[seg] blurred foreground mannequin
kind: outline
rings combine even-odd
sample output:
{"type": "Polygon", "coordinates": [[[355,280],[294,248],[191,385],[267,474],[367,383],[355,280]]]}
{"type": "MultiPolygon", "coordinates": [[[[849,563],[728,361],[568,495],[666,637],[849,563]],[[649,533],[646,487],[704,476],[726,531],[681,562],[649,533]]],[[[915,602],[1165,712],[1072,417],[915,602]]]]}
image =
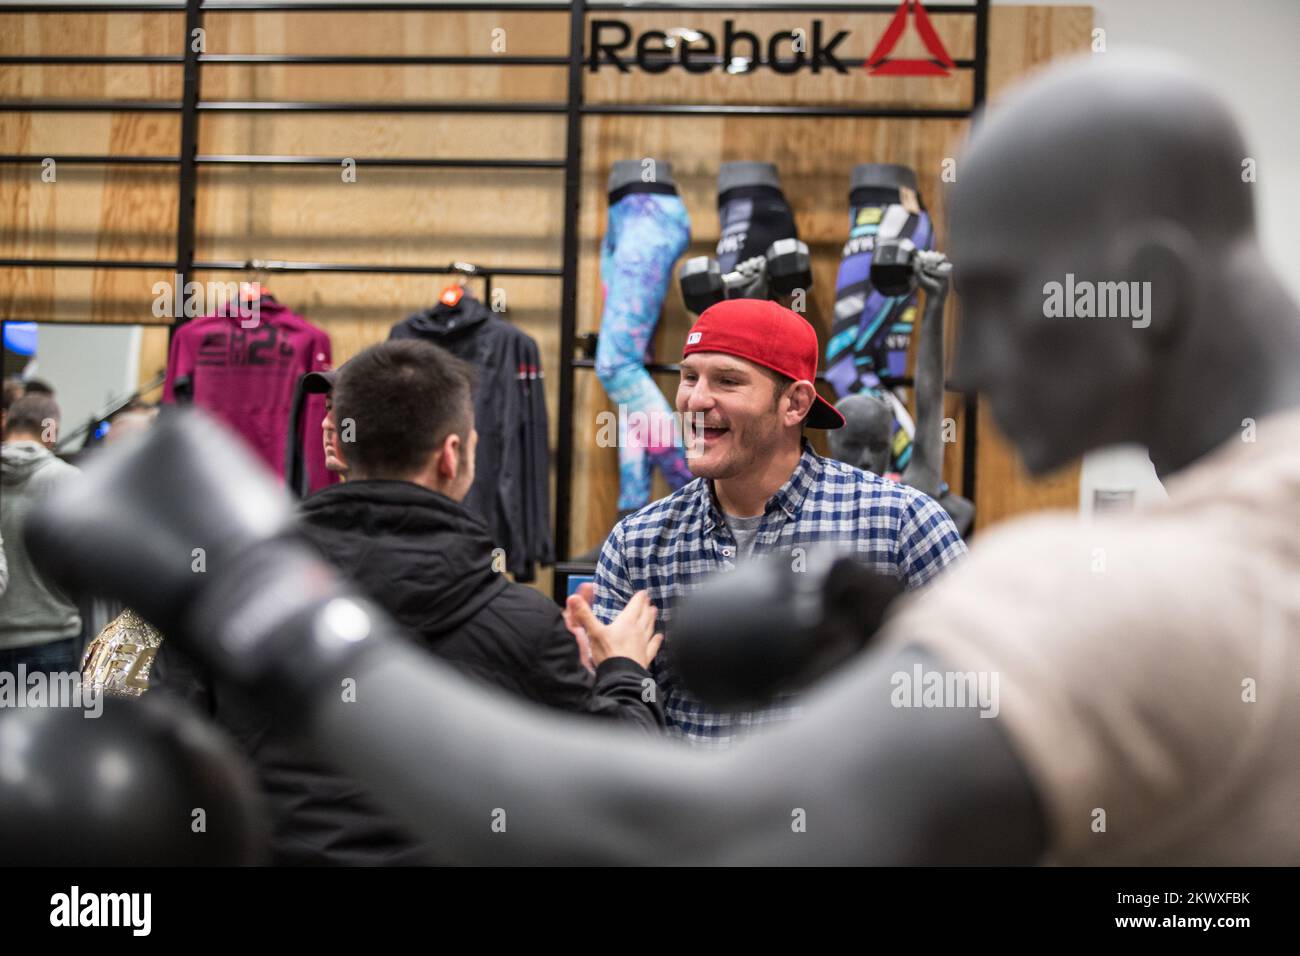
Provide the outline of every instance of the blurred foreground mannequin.
{"type": "Polygon", "coordinates": [[[106,698],[92,705],[32,708],[0,710],[0,866],[225,866],[267,862],[267,819],[250,769],[222,735],[184,709],[154,696],[146,699],[106,698]]]}
{"type": "MultiPolygon", "coordinates": [[[[604,861],[678,863],[1300,863],[1294,812],[1300,801],[1300,586],[1300,451],[1300,315],[1267,267],[1254,233],[1251,187],[1239,178],[1244,149],[1229,114],[1184,71],[1110,54],[1054,70],[1008,98],[971,138],[952,197],[952,251],[966,308],[958,375],[987,393],[995,416],[1034,471],[1044,472],[1097,445],[1141,441],[1169,480],[1170,502],[1090,524],[1052,515],[1007,524],[984,536],[965,563],[903,606],[867,655],[806,697],[804,717],[723,754],[698,753],[493,699],[395,640],[384,615],[349,596],[302,552],[270,540],[285,520],[270,500],[236,459],[202,511],[163,501],[155,552],[212,542],[206,581],[136,546],[126,568],[60,546],[75,534],[116,532],[71,490],[34,525],[35,550],[65,577],[89,576],[150,603],[140,609],[271,701],[296,702],[316,738],[457,859],[472,862],[604,861]],[[1046,297],[1068,272],[1083,282],[1137,282],[1149,291],[1120,318],[1048,318],[1046,297]],[[991,695],[955,702],[952,671],[987,677],[991,695]],[[338,704],[340,676],[354,677],[365,704],[338,704]]],[[[122,502],[123,521],[150,491],[202,478],[199,449],[216,439],[197,421],[154,432],[142,454],[96,471],[92,486],[122,502]]]]}

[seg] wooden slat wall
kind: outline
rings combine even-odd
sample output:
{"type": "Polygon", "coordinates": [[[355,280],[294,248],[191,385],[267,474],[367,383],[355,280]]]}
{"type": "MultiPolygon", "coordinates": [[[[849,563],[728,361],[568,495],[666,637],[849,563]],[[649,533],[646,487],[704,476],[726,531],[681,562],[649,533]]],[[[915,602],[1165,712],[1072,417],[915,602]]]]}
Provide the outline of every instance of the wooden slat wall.
{"type": "MultiPolygon", "coordinates": [[[[561,264],[562,171],[359,170],[354,184],[334,168],[200,168],[197,258],[264,258],[423,264],[465,260],[515,267],[561,264]]],[[[906,163],[916,169],[943,248],[945,238],[942,160],[958,152],[966,121],[594,116],[584,119],[578,331],[599,329],[598,251],[606,214],[605,177],[613,160],[649,156],[669,158],[692,218],[692,254],[709,253],[717,240],[716,173],[725,160],[760,159],[777,163],[800,230],[815,255],[809,316],[825,339],[847,219],[848,176],[853,165],[867,161],[906,163]]],[[[0,167],[0,256],[110,256],[169,259],[175,252],[176,168],[63,167],[56,185],[42,183],[34,167],[0,167]]],[[[201,117],[199,153],[563,158],[564,117],[540,115],[207,113],[201,117]]],[[[490,54],[495,29],[504,28],[507,54],[562,55],[567,52],[567,14],[262,13],[213,12],[205,15],[208,53],[490,54]]],[[[521,100],[563,102],[565,68],[253,66],[203,65],[201,99],[521,100]]],[[[685,102],[961,105],[970,95],[969,74],[947,79],[823,75],[621,74],[608,68],[585,78],[588,102],[685,102]]],[[[437,277],[276,275],[265,280],[275,294],[331,333],[336,364],[386,336],[391,323],[432,302],[445,281],[437,277]]],[[[164,273],[0,269],[0,307],[5,317],[61,321],[152,322],[153,285],[164,273]]],[[[0,53],[179,53],[183,21],[178,14],[0,15],[0,53]]],[[[180,126],[174,114],[2,113],[3,152],[175,154],[180,126]]],[[[1039,64],[1088,45],[1091,7],[996,7],[990,18],[990,97],[1039,64]]],[[[599,544],[616,515],[617,452],[594,447],[597,414],[610,407],[592,371],[578,370],[576,390],[572,544],[575,553],[599,544]]],[[[180,66],[1,67],[0,96],[180,99],[180,66]]],[[[977,503],[980,527],[1026,509],[1075,503],[1078,468],[1045,482],[1029,481],[984,416],[979,431],[977,503]]],[[[559,280],[501,278],[511,318],[539,341],[547,367],[548,406],[558,410],[559,280]]],[[[867,56],[890,17],[818,14],[829,29],[853,30],[837,52],[848,58],[867,56]]],[[[676,361],[690,319],[673,287],[656,341],[659,360],[676,361]]],[[[973,57],[973,18],[934,15],[934,25],[953,57],[973,57]]],[[[813,16],[737,13],[738,25],[761,35],[811,24],[813,16]]],[[[636,29],[674,26],[669,13],[624,14],[636,29]]],[[[163,354],[156,334],[148,334],[140,374],[146,379],[163,354]]],[[[723,14],[696,14],[688,25],[721,34],[723,14]]],[[[945,463],[949,481],[960,488],[961,436],[945,463]]],[[[924,55],[918,40],[910,35],[894,55],[924,55]]],[[[199,274],[199,281],[239,279],[240,274],[199,274]]],[[[960,402],[952,395],[949,412],[963,425],[960,402]]]]}
{"type": "MultiPolygon", "coordinates": [[[[56,169],[56,183],[41,182],[40,167],[0,165],[0,257],[114,258],[148,260],[173,260],[176,253],[176,167],[100,167],[64,165],[56,169]]],[[[0,312],[4,317],[62,321],[152,322],[152,284],[169,278],[169,271],[0,269],[0,312]]],[[[0,14],[0,52],[6,55],[180,54],[184,15],[167,13],[45,14],[0,14]]],[[[179,139],[178,113],[38,113],[0,112],[0,152],[45,155],[75,154],[176,155],[179,139]]],[[[168,65],[87,65],[0,66],[0,98],[180,100],[181,67],[168,65]]]]}

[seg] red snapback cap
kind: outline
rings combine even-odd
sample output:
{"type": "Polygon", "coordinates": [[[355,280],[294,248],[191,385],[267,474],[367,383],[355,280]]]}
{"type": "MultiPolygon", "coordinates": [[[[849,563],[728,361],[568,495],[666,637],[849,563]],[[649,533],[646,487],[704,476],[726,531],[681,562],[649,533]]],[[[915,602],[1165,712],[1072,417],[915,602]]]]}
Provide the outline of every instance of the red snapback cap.
{"type": "MultiPolygon", "coordinates": [[[[794,379],[816,382],[819,348],[815,330],[802,316],[772,301],[753,299],[730,299],[714,304],[701,314],[687,335],[682,357],[698,352],[719,352],[742,358],[794,379]]],[[[841,428],[845,423],[844,415],[818,394],[804,422],[808,426],[826,429],[841,428]]]]}

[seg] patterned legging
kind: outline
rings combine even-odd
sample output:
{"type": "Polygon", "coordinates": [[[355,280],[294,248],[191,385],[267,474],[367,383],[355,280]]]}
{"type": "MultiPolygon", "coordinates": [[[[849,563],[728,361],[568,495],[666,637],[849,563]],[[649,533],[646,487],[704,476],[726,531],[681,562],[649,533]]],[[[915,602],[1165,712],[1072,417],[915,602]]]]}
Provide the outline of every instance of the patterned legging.
{"type": "Polygon", "coordinates": [[[872,286],[869,277],[875,239],[891,237],[910,237],[918,249],[932,249],[934,236],[927,211],[911,212],[900,205],[898,189],[867,187],[855,190],[851,203],[850,232],[838,273],[834,320],[826,352],[827,378],[838,397],[868,390],[890,401],[896,410],[891,446],[891,471],[901,473],[910,459],[912,424],[903,404],[888,386],[889,380],[905,375],[908,349],[916,314],[916,294],[894,297],[884,295],[872,286]]]}
{"type": "Polygon", "coordinates": [[[604,291],[604,307],[596,355],[596,372],[611,401],[619,407],[620,417],[627,416],[627,440],[619,442],[620,481],[619,510],[633,510],[649,503],[652,468],[658,467],[673,490],[692,480],[681,445],[680,431],[663,394],[645,367],[674,264],[689,245],[690,226],[686,208],[677,194],[631,192],[609,207],[608,226],[601,253],[601,274],[604,291]]]}

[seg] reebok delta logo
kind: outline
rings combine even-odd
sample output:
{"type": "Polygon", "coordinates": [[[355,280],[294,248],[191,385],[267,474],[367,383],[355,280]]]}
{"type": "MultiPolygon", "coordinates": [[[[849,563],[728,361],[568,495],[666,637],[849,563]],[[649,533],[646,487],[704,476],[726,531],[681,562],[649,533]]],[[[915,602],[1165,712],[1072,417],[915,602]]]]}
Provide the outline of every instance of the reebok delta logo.
{"type": "Polygon", "coordinates": [[[130,927],[134,936],[148,936],[151,931],[151,893],[81,893],[77,885],[73,885],[69,893],[58,893],[51,897],[50,925],[56,927],[130,927]]]}

